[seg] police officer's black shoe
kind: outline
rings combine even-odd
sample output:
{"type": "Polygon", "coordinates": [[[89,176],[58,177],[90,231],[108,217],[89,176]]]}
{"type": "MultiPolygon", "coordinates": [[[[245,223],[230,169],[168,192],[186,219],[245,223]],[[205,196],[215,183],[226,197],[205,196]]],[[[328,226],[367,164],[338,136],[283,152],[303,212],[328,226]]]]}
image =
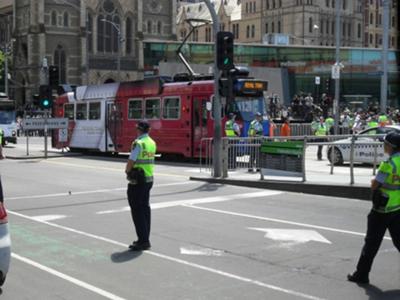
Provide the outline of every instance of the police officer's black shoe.
{"type": "Polygon", "coordinates": [[[151,246],[150,242],[136,242],[129,246],[129,249],[132,251],[143,251],[148,250],[152,247],[151,246]]]}
{"type": "Polygon", "coordinates": [[[368,275],[362,275],[356,271],[352,274],[348,274],[347,277],[348,281],[354,282],[360,284],[369,284],[369,280],[368,275]]]}
{"type": "Polygon", "coordinates": [[[129,249],[133,248],[139,241],[133,241],[131,245],[128,246],[129,249]]]}

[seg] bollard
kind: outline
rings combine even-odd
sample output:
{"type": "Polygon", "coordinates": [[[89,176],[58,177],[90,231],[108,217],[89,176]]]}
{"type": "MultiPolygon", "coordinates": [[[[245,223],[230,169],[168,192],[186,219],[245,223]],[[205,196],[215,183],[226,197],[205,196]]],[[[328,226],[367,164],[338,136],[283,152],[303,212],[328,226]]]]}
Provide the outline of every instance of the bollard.
{"type": "Polygon", "coordinates": [[[334,164],[335,160],[334,161],[335,155],[334,151],[335,149],[334,145],[332,142],[331,153],[330,152],[331,160],[331,165],[330,174],[333,175],[334,168],[334,164]]]}
{"type": "Polygon", "coordinates": [[[303,140],[304,142],[303,147],[303,151],[302,166],[303,164],[302,171],[302,182],[305,182],[306,180],[306,170],[305,172],[306,165],[305,160],[306,154],[307,140],[307,136],[304,136],[303,140]]]}
{"type": "Polygon", "coordinates": [[[228,164],[229,156],[228,158],[229,147],[230,147],[228,138],[223,138],[222,143],[222,178],[228,178],[228,164]]]}

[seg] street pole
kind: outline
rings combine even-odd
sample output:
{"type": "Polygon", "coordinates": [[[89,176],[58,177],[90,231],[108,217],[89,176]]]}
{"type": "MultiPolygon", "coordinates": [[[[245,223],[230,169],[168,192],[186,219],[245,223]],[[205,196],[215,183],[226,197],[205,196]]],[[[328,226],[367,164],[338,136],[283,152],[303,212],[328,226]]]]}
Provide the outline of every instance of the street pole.
{"type": "Polygon", "coordinates": [[[203,0],[208,8],[210,12],[212,19],[213,23],[214,39],[214,68],[213,66],[214,74],[214,99],[213,104],[214,126],[214,134],[213,157],[213,177],[217,178],[222,176],[222,163],[221,159],[222,155],[222,142],[221,119],[221,105],[219,93],[219,70],[217,67],[217,49],[216,45],[217,37],[217,33],[219,30],[219,20],[214,7],[209,0],[203,0]]]}
{"type": "Polygon", "coordinates": [[[8,48],[6,44],[4,52],[5,65],[4,76],[5,92],[5,93],[7,96],[8,97],[8,79],[8,48]]]}
{"type": "Polygon", "coordinates": [[[387,105],[388,83],[388,57],[389,35],[389,25],[390,11],[389,9],[391,0],[383,0],[383,26],[382,30],[383,34],[382,43],[383,43],[382,48],[382,65],[381,88],[381,94],[380,109],[382,113],[386,113],[387,105]]]}
{"type": "Polygon", "coordinates": [[[121,58],[122,42],[121,37],[121,33],[120,29],[115,28],[117,29],[118,39],[118,52],[117,69],[117,73],[118,82],[121,82],[121,78],[120,73],[121,66],[120,62],[121,58]]]}
{"type": "MultiPolygon", "coordinates": [[[[340,74],[335,80],[335,92],[333,109],[334,111],[334,120],[335,118],[334,127],[334,134],[336,135],[338,134],[339,122],[340,107],[339,106],[340,100],[339,102],[340,94],[340,74]]],[[[336,30],[336,49],[335,54],[336,66],[340,66],[340,27],[341,29],[340,22],[340,11],[342,3],[342,1],[340,0],[336,0],[336,22],[335,26],[336,30]]]]}

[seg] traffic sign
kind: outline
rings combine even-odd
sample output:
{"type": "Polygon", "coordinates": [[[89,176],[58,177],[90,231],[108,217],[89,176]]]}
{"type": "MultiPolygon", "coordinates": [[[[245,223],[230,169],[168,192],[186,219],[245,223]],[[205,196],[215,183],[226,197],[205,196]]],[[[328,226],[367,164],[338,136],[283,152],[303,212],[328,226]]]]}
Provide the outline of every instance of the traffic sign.
{"type": "Polygon", "coordinates": [[[332,70],[331,75],[332,79],[340,79],[340,74],[341,66],[337,64],[336,64],[332,66],[332,70]]]}
{"type": "Polygon", "coordinates": [[[60,128],[58,133],[59,139],[58,137],[59,142],[67,142],[68,140],[68,129],[66,128],[62,128],[61,130],[60,128]]]}
{"type": "Polygon", "coordinates": [[[50,129],[68,128],[68,118],[47,118],[49,119],[41,118],[27,118],[23,120],[22,125],[24,130],[39,129],[37,130],[44,129],[45,129],[46,122],[47,120],[47,128],[50,129]]]}
{"type": "Polygon", "coordinates": [[[320,78],[321,77],[317,76],[315,78],[315,83],[316,85],[320,85],[320,78]]]}

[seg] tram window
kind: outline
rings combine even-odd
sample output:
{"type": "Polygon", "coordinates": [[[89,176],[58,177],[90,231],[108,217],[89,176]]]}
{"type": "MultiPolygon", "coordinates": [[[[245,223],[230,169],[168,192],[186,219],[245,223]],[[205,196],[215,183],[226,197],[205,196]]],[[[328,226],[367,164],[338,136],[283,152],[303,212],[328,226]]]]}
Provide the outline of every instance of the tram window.
{"type": "Polygon", "coordinates": [[[74,120],[74,105],[72,104],[65,104],[64,107],[64,118],[68,118],[70,120],[74,120]]]}
{"type": "Polygon", "coordinates": [[[146,103],[145,116],[146,119],[159,119],[160,117],[160,99],[146,99],[146,103]]]}
{"type": "Polygon", "coordinates": [[[140,99],[136,99],[138,100],[129,100],[128,105],[128,119],[142,119],[143,110],[142,105],[142,100],[140,99]]]}
{"type": "Polygon", "coordinates": [[[87,118],[87,103],[79,103],[78,105],[77,103],[76,114],[76,120],[86,120],[87,118]]]}
{"type": "Polygon", "coordinates": [[[180,117],[180,98],[176,97],[177,98],[165,98],[163,104],[163,118],[166,119],[179,119],[180,117]]]}
{"type": "Polygon", "coordinates": [[[89,103],[89,120],[99,120],[100,118],[101,107],[99,102],[95,102],[93,103],[89,103]]]}

